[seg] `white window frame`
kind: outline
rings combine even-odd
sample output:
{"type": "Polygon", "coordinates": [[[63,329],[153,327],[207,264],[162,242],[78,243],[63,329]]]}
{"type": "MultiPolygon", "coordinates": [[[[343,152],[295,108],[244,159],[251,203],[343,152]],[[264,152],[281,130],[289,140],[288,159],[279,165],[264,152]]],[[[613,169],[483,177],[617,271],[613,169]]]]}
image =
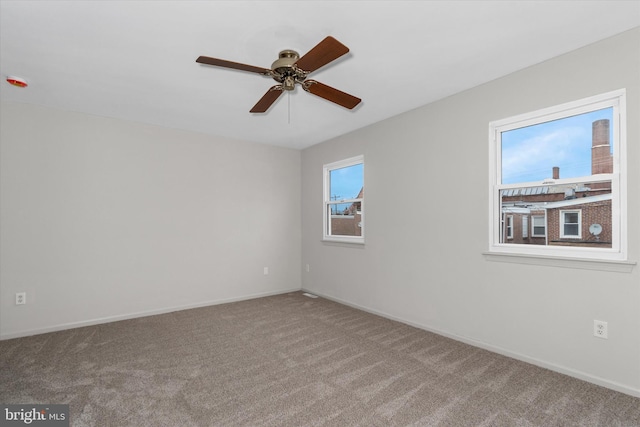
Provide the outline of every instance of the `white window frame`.
{"type": "MultiPolygon", "coordinates": [[[[559,233],[560,238],[567,239],[582,239],[582,210],[577,210],[559,210],[559,224],[560,228],[559,233]],[[565,234],[565,225],[567,224],[565,221],[565,214],[570,214],[573,213],[578,213],[577,231],[577,235],[571,234],[565,234]]],[[[568,224],[574,224],[573,222],[568,224]]]]}
{"type": "Polygon", "coordinates": [[[323,241],[361,244],[365,244],[365,220],[364,191],[362,198],[349,198],[337,200],[332,200],[330,192],[330,173],[334,170],[357,165],[362,163],[363,169],[363,189],[364,187],[364,155],[354,157],[323,165],[323,241]],[[351,203],[355,203],[360,202],[360,210],[357,212],[362,216],[359,225],[361,232],[361,236],[335,235],[330,234],[331,224],[330,206],[334,204],[351,203]]]}
{"type": "MultiPolygon", "coordinates": [[[[531,256],[535,258],[552,258],[601,261],[627,261],[627,219],[626,120],[626,89],[622,89],[536,111],[500,120],[489,123],[489,189],[490,193],[489,214],[489,255],[513,255],[521,257],[531,256]],[[583,177],[555,180],[554,184],[563,184],[584,181],[590,182],[611,181],[612,191],[612,248],[500,243],[501,213],[500,191],[512,188],[521,188],[525,186],[539,186],[542,182],[530,183],[502,184],[501,149],[501,136],[503,132],[589,112],[606,108],[614,108],[611,126],[614,135],[611,141],[613,148],[613,173],[583,177]]],[[[545,224],[545,232],[548,233],[548,224],[545,224]]]]}
{"type": "Polygon", "coordinates": [[[525,215],[525,216],[522,217],[522,237],[523,239],[527,239],[529,236],[529,229],[528,225],[529,221],[529,217],[525,215]]]}
{"type": "Polygon", "coordinates": [[[546,215],[532,215],[531,218],[532,218],[531,223],[531,236],[534,237],[546,237],[547,234],[546,215]],[[536,233],[535,230],[536,227],[541,227],[540,224],[536,225],[536,219],[542,219],[542,227],[544,227],[544,233],[542,234],[536,233]]]}
{"type": "Polygon", "coordinates": [[[514,236],[513,235],[513,219],[514,219],[513,215],[507,215],[505,218],[505,235],[506,239],[513,240],[514,236]]]}

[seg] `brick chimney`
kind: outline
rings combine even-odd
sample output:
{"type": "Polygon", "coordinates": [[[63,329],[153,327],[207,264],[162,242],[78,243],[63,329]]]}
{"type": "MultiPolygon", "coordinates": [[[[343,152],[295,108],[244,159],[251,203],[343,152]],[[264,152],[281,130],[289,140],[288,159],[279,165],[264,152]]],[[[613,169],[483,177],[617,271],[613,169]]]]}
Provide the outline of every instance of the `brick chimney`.
{"type": "Polygon", "coordinates": [[[592,174],[613,173],[613,159],[610,150],[610,141],[609,139],[610,123],[608,119],[603,119],[592,122],[592,174]]]}
{"type": "Polygon", "coordinates": [[[559,174],[560,168],[558,166],[554,166],[552,170],[552,178],[555,180],[559,179],[559,174]]]}

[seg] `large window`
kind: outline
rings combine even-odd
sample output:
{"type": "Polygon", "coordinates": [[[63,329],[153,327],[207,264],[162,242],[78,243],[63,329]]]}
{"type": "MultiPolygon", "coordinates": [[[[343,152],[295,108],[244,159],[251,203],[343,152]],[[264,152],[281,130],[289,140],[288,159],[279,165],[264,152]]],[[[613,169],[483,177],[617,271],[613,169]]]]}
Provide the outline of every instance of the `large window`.
{"type": "Polygon", "coordinates": [[[324,240],[355,243],[364,243],[364,160],[363,156],[356,157],[325,165],[324,170],[324,205],[323,222],[324,232],[323,236],[324,240]]]}
{"type": "Polygon", "coordinates": [[[490,123],[490,253],[542,255],[592,259],[626,260],[626,251],[625,90],[621,90],[490,123]],[[523,238],[513,239],[513,226],[516,217],[524,227],[531,223],[531,239],[523,232],[523,238]]]}

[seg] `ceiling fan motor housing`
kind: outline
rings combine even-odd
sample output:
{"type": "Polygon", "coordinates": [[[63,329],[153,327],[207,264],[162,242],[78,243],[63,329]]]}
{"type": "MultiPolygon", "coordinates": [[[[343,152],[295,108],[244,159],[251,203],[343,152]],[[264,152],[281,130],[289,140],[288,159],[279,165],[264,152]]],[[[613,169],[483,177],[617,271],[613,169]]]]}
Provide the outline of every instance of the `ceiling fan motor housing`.
{"type": "Polygon", "coordinates": [[[306,73],[294,66],[300,58],[299,54],[295,51],[291,50],[284,50],[279,53],[279,59],[274,62],[271,68],[274,74],[273,77],[276,81],[283,84],[283,90],[293,90],[296,82],[302,82],[306,77],[306,73]]]}

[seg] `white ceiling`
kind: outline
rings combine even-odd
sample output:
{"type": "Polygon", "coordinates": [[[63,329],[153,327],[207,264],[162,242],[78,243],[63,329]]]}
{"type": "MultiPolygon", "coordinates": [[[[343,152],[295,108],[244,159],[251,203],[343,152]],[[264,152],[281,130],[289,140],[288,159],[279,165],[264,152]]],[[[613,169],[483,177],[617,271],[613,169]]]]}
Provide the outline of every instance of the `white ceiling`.
{"type": "Polygon", "coordinates": [[[0,99],[43,105],[249,141],[301,149],[426,104],[640,25],[640,1],[187,1],[0,1],[0,50],[0,99]],[[282,96],[265,115],[249,114],[250,109],[275,81],[257,74],[197,64],[196,57],[203,55],[268,68],[282,49],[294,49],[303,55],[329,34],[350,48],[350,53],[311,74],[311,78],[361,98],[363,102],[351,111],[296,88],[294,94],[282,96]],[[21,90],[3,81],[8,74],[27,78],[30,87],[21,90]]]}

